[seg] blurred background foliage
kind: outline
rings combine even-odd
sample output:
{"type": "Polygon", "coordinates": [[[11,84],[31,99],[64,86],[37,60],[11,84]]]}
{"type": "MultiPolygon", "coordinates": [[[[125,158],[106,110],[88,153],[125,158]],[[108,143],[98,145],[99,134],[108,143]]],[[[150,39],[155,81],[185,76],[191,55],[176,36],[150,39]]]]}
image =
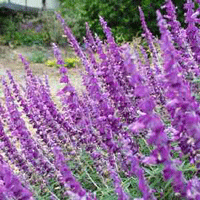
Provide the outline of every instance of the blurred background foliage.
{"type": "Polygon", "coordinates": [[[66,43],[66,39],[62,37],[63,33],[62,28],[60,24],[56,19],[56,17],[53,11],[45,11],[37,13],[33,13],[13,12],[0,12],[0,45],[10,45],[10,47],[15,47],[19,45],[24,45],[29,46],[36,45],[49,46],[51,42],[55,42],[60,45],[66,43]]]}
{"type": "MultiPolygon", "coordinates": [[[[60,0],[60,6],[57,10],[64,18],[66,22],[72,30],[77,39],[82,43],[84,34],[85,36],[85,22],[88,22],[92,32],[98,34],[102,40],[105,38],[99,20],[99,15],[103,17],[107,22],[109,27],[111,27],[114,36],[118,44],[128,41],[132,41],[134,37],[141,36],[142,31],[139,14],[138,6],[141,6],[144,12],[148,27],[155,36],[159,36],[156,18],[156,10],[161,8],[165,1],[163,0],[86,0],[60,0]]],[[[61,45],[66,45],[66,38],[62,37],[63,34],[62,29],[53,12],[54,11],[41,11],[38,13],[25,13],[0,11],[0,44],[5,44],[14,47],[18,45],[25,45],[29,46],[34,45],[50,45],[51,42],[55,42],[61,45]]],[[[177,7],[178,19],[181,23],[184,27],[184,14],[183,5],[185,1],[173,0],[174,3],[177,7]]]]}
{"type": "MultiPolygon", "coordinates": [[[[98,34],[102,40],[104,36],[101,26],[99,22],[99,15],[103,17],[107,22],[109,27],[111,27],[115,38],[118,43],[126,41],[132,41],[134,36],[141,36],[142,30],[141,26],[139,13],[138,6],[141,6],[144,12],[148,27],[154,35],[159,36],[159,31],[157,26],[156,15],[156,10],[161,8],[161,6],[166,2],[163,0],[107,0],[60,0],[61,4],[60,10],[66,21],[73,30],[73,31],[80,42],[84,31],[84,26],[86,21],[88,22],[93,32],[98,34]],[[72,16],[73,20],[69,20],[72,16]],[[70,10],[73,14],[71,15],[70,10]]],[[[184,27],[184,14],[183,6],[185,1],[173,0],[174,3],[177,7],[177,12],[179,21],[180,21],[184,27]]]]}

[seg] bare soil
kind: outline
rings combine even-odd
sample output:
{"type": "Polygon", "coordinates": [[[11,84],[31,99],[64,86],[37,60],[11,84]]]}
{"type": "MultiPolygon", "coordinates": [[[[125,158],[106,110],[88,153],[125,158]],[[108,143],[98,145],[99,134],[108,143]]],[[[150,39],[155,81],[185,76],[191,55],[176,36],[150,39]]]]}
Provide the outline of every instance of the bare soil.
{"type": "MultiPolygon", "coordinates": [[[[20,53],[24,56],[26,57],[32,53],[30,52],[32,52],[40,48],[44,48],[42,49],[47,53],[48,57],[48,59],[52,59],[54,58],[52,49],[50,48],[36,47],[19,47],[15,49],[13,49],[7,46],[0,46],[0,77],[5,76],[6,74],[6,70],[10,70],[16,81],[20,84],[24,85],[25,81],[24,80],[25,70],[24,72],[24,67],[21,61],[18,57],[20,53]]],[[[49,78],[49,83],[51,88],[52,94],[52,95],[56,95],[57,91],[61,88],[63,87],[63,85],[59,83],[60,76],[58,67],[49,67],[43,63],[42,64],[34,63],[30,63],[30,66],[32,70],[33,74],[39,76],[40,78],[44,78],[44,74],[47,74],[49,78]]],[[[81,81],[81,77],[79,73],[77,68],[72,68],[74,69],[68,69],[68,74],[71,81],[71,82],[77,90],[81,90],[82,86],[81,81]]],[[[66,57],[73,57],[74,53],[69,49],[61,49],[62,53],[63,52],[66,57]]],[[[0,87],[0,93],[2,97],[2,90],[0,87]]]]}

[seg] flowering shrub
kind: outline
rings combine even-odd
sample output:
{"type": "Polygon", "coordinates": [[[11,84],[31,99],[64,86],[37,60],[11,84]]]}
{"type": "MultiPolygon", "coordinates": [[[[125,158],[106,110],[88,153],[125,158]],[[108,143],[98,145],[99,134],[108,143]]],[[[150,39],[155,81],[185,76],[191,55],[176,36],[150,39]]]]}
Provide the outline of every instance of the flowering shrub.
{"type": "Polygon", "coordinates": [[[0,169],[1,199],[75,199],[79,200],[88,199],[118,199],[122,200],[135,199],[196,199],[200,199],[199,161],[200,143],[200,117],[199,102],[194,95],[198,93],[197,81],[199,77],[199,30],[197,25],[199,10],[195,11],[193,2],[189,0],[185,3],[187,28],[183,29],[176,19],[175,8],[171,0],[167,0],[164,6],[167,15],[163,16],[158,9],[157,14],[158,25],[161,35],[160,39],[156,40],[147,27],[142,9],[139,8],[140,15],[145,37],[150,49],[150,57],[144,47],[131,47],[127,44],[121,47],[116,44],[109,27],[101,16],[99,21],[108,40],[102,42],[98,36],[94,37],[86,23],[86,51],[84,52],[61,16],[57,13],[57,18],[61,23],[68,40],[85,68],[81,73],[83,84],[85,88],[81,94],[76,91],[68,77],[65,62],[57,45],[53,44],[54,53],[61,77],[60,82],[64,86],[58,93],[63,108],[58,107],[52,99],[51,90],[46,76],[44,81],[32,74],[29,64],[21,54],[20,57],[25,67],[26,75],[26,87],[21,91],[11,73],[7,71],[9,81],[3,76],[2,85],[5,99],[0,103],[0,135],[1,144],[0,169]],[[160,56],[156,48],[159,44],[162,55],[160,56]]]}

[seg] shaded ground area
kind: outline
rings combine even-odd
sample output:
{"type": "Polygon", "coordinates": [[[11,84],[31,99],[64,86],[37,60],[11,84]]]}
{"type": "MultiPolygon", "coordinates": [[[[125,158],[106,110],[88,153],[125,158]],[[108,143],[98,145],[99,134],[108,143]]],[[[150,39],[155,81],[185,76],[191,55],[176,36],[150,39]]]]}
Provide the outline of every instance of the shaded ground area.
{"type": "MultiPolygon", "coordinates": [[[[24,67],[19,58],[18,59],[18,54],[20,53],[27,58],[31,57],[32,52],[39,51],[43,51],[49,60],[54,58],[52,49],[50,48],[34,47],[20,47],[16,49],[13,49],[7,46],[0,46],[0,75],[1,77],[5,75],[6,75],[6,69],[10,69],[12,74],[19,84],[25,85],[23,84],[25,83],[24,78],[25,73],[24,71],[24,67]]],[[[44,78],[44,74],[47,74],[49,78],[49,82],[51,89],[53,95],[55,95],[58,90],[62,87],[63,87],[59,82],[60,77],[59,70],[58,68],[54,67],[49,67],[44,64],[45,63],[40,64],[36,63],[30,63],[30,66],[34,74],[42,78],[44,78]]],[[[79,74],[77,70],[81,68],[74,68],[72,69],[68,69],[69,75],[69,77],[72,83],[77,90],[81,90],[82,86],[81,80],[81,76],[79,74]]],[[[62,53],[67,57],[72,57],[74,56],[73,52],[69,49],[62,49],[62,53]]],[[[2,95],[2,90],[0,89],[1,97],[2,95]]]]}

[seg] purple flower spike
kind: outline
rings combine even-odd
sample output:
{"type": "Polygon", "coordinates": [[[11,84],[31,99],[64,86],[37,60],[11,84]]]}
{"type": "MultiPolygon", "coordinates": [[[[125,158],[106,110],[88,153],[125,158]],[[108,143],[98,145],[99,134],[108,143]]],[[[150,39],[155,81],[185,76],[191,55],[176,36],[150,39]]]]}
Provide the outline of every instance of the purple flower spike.
{"type": "MultiPolygon", "coordinates": [[[[0,191],[6,196],[10,198],[20,199],[27,200],[34,200],[34,199],[31,192],[26,188],[22,186],[22,184],[18,178],[19,177],[15,176],[11,170],[3,160],[4,159],[0,156],[1,157],[0,160],[0,181],[3,181],[4,184],[3,191],[0,191]]],[[[1,184],[0,186],[1,188],[1,184]]]]}
{"type": "Polygon", "coordinates": [[[153,42],[153,38],[152,34],[148,28],[146,24],[144,14],[141,8],[139,6],[140,17],[142,25],[143,30],[144,30],[146,41],[147,39],[148,44],[150,49],[153,54],[153,63],[156,69],[156,73],[159,74],[161,71],[161,64],[159,62],[158,53],[155,47],[153,42]]]}

